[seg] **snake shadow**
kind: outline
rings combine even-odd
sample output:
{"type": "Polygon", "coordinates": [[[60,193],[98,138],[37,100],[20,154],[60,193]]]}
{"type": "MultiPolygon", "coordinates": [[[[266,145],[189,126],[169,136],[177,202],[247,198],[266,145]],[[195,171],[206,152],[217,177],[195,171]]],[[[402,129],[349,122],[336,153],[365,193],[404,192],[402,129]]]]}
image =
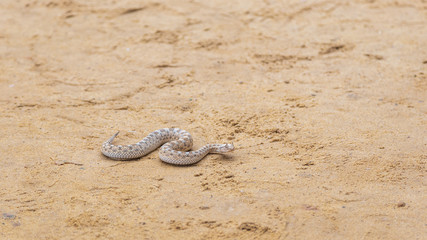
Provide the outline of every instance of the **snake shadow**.
{"type": "MultiPolygon", "coordinates": [[[[208,162],[214,161],[231,162],[236,160],[234,155],[215,153],[210,153],[209,155],[198,162],[188,165],[176,165],[164,162],[157,158],[162,164],[170,166],[181,167],[188,167],[197,166],[200,162],[205,161],[210,161],[208,162]],[[213,158],[209,159],[209,156],[215,156],[215,158],[213,158]]],[[[120,163],[129,162],[133,162],[147,160],[155,160],[157,159],[153,158],[148,157],[151,153],[145,156],[139,158],[129,159],[117,160],[119,159],[112,159],[107,157],[101,153],[100,155],[101,155],[103,159],[112,162],[120,163]]]]}
{"type": "Polygon", "coordinates": [[[170,166],[186,168],[184,167],[194,167],[198,165],[202,162],[205,161],[210,163],[213,162],[219,161],[226,162],[230,162],[235,161],[235,156],[225,154],[221,154],[211,153],[198,162],[188,165],[176,165],[168,163],[162,161],[161,160],[162,164],[170,166]],[[215,158],[210,158],[209,156],[215,156],[215,158]]]}

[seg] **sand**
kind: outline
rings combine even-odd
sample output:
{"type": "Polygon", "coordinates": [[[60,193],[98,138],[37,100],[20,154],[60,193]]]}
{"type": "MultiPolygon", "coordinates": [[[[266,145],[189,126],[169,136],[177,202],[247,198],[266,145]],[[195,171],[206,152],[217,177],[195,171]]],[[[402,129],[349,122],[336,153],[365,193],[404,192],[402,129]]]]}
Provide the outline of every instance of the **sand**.
{"type": "Polygon", "coordinates": [[[427,46],[427,4],[426,0],[292,1],[182,1],[90,1],[76,0],[54,1],[25,1],[3,0],[0,4],[0,171],[0,239],[427,239],[427,233],[427,46]],[[160,162],[157,151],[135,161],[113,161],[100,154],[100,145],[117,131],[121,131],[116,143],[135,143],[152,131],[166,127],[179,127],[192,133],[196,149],[207,143],[235,143],[236,151],[225,155],[209,155],[199,163],[188,167],[178,167],[160,162]]]}

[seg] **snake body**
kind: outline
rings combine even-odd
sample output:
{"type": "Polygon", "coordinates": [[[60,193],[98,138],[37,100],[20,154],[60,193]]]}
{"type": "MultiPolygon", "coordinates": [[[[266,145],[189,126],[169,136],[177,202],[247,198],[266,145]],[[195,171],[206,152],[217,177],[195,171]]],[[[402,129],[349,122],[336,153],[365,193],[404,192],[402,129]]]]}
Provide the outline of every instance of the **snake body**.
{"type": "Polygon", "coordinates": [[[159,153],[159,156],[161,160],[167,163],[177,165],[190,165],[198,162],[209,153],[223,153],[235,150],[233,144],[208,144],[195,151],[187,151],[192,148],[193,142],[191,135],[187,131],[176,128],[162,128],[151,133],[136,144],[126,145],[116,145],[112,144],[113,140],[120,133],[118,132],[115,134],[105,142],[103,144],[100,151],[107,157],[117,160],[127,160],[139,158],[146,155],[161,146],[159,153]]]}

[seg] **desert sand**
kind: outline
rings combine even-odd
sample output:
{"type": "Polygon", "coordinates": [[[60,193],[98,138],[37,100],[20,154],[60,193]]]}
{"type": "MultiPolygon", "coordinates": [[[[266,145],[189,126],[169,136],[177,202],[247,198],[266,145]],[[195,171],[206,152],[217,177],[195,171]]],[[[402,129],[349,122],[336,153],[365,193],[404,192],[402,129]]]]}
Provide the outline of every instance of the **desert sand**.
{"type": "Polygon", "coordinates": [[[423,0],[369,0],[347,1],[332,0],[252,1],[183,1],[123,1],[43,0],[25,1],[3,0],[0,4],[0,163],[0,239],[427,239],[427,2],[423,0]],[[150,132],[165,127],[179,127],[192,133],[196,149],[207,143],[234,143],[236,151],[223,155],[211,154],[193,166],[179,167],[161,162],[156,151],[136,161],[114,161],[103,156],[100,151],[101,144],[117,131],[122,131],[114,143],[129,144],[139,141],[150,132]]]}

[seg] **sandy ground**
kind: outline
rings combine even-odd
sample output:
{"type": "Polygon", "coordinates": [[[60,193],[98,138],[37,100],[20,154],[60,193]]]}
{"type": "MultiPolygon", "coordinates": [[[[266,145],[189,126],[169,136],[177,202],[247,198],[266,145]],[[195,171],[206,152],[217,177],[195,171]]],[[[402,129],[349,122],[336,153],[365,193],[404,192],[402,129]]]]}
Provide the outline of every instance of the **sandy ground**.
{"type": "Polygon", "coordinates": [[[427,46],[427,4],[426,0],[292,1],[182,1],[89,1],[77,0],[55,1],[27,1],[1,0],[0,5],[0,174],[0,239],[345,239],[427,239],[427,233],[427,46]],[[208,143],[234,142],[237,150],[227,155],[210,155],[197,164],[189,167],[177,167],[160,162],[157,150],[137,161],[119,162],[108,159],[100,154],[100,144],[118,130],[122,131],[116,143],[135,143],[152,131],[164,127],[180,127],[192,133],[196,148],[208,143]]]}

